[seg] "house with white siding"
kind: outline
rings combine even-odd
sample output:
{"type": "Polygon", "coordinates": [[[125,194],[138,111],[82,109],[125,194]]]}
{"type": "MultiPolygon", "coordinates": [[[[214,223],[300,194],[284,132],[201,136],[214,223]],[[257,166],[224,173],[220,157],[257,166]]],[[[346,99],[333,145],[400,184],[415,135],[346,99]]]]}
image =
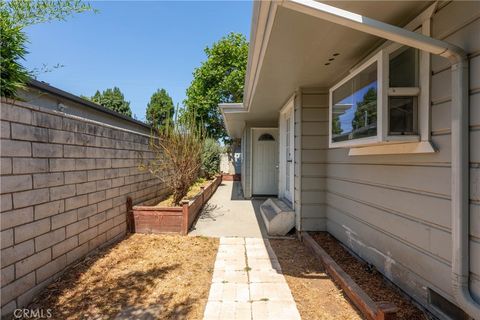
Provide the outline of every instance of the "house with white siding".
{"type": "Polygon", "coordinates": [[[267,223],[280,211],[290,213],[296,232],[327,231],[362,259],[370,263],[417,302],[442,319],[480,319],[480,150],[480,2],[440,1],[341,1],[324,3],[311,0],[285,0],[280,2],[258,2],[254,4],[248,64],[243,103],[220,105],[226,128],[231,137],[241,140],[241,182],[245,197],[266,196],[273,197],[263,207],[263,215],[267,223]]]}

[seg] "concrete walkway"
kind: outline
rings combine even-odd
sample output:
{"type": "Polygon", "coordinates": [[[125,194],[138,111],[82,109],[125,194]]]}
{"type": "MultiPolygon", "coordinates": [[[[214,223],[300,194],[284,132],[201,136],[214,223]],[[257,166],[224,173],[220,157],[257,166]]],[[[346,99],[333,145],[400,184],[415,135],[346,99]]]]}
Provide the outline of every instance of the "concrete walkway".
{"type": "Polygon", "coordinates": [[[222,183],[213,196],[191,234],[198,235],[220,237],[220,243],[216,259],[209,296],[204,315],[204,320],[221,319],[251,319],[255,320],[284,319],[292,320],[301,319],[291,292],[281,271],[279,262],[268,241],[263,224],[260,217],[259,206],[264,200],[243,200],[238,182],[227,182],[222,183]]]}
{"type": "Polygon", "coordinates": [[[205,206],[198,220],[189,234],[194,236],[199,235],[214,237],[230,236],[243,237],[266,237],[265,227],[261,218],[259,209],[264,200],[244,200],[240,182],[223,181],[215,193],[205,206]]]}

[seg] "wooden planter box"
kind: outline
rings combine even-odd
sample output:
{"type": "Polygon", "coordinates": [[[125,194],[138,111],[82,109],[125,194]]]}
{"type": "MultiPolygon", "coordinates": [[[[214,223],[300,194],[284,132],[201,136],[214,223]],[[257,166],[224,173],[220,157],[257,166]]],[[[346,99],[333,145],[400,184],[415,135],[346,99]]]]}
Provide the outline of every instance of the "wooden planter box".
{"type": "Polygon", "coordinates": [[[222,174],[222,180],[225,181],[241,181],[241,175],[239,174],[222,174]]]}
{"type": "Polygon", "coordinates": [[[173,233],[186,235],[206,202],[208,201],[222,181],[222,176],[217,176],[211,183],[206,186],[191,200],[183,200],[182,206],[174,207],[167,207],[145,206],[140,205],[134,206],[130,212],[130,231],[137,233],[173,233]]]}

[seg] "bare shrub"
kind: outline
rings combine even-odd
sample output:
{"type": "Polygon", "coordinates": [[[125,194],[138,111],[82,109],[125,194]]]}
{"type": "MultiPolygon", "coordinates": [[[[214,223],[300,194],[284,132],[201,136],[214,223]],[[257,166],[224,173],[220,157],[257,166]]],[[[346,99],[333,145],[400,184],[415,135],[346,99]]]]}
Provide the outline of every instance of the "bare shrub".
{"type": "Polygon", "coordinates": [[[141,166],[167,185],[171,191],[174,205],[179,205],[181,201],[187,194],[189,187],[197,180],[202,163],[202,156],[203,146],[205,139],[205,130],[201,124],[197,123],[193,117],[189,117],[181,122],[170,123],[154,130],[151,135],[150,140],[149,147],[153,154],[153,158],[146,161],[141,166]]]}

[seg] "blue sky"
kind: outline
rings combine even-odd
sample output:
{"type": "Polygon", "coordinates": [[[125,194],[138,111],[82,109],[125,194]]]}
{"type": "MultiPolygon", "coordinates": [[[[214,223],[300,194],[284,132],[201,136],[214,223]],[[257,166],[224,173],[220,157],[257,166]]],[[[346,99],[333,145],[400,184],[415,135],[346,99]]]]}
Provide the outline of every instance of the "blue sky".
{"type": "Polygon", "coordinates": [[[96,14],[86,13],[73,16],[65,22],[56,22],[28,27],[26,31],[30,41],[28,45],[29,53],[24,64],[29,69],[40,68],[44,63],[51,67],[57,64],[65,66],[46,73],[38,74],[37,79],[74,94],[92,96],[97,89],[103,90],[109,87],[118,86],[130,102],[133,113],[143,120],[145,115],[145,109],[152,93],[158,88],[165,88],[173,98],[175,104],[184,101],[185,91],[192,79],[192,71],[206,58],[203,49],[230,32],[240,32],[249,37],[252,8],[252,1],[197,1],[193,2],[181,1],[165,1],[135,2],[131,1],[113,2],[93,1],[92,5],[101,12],[96,14]]]}

